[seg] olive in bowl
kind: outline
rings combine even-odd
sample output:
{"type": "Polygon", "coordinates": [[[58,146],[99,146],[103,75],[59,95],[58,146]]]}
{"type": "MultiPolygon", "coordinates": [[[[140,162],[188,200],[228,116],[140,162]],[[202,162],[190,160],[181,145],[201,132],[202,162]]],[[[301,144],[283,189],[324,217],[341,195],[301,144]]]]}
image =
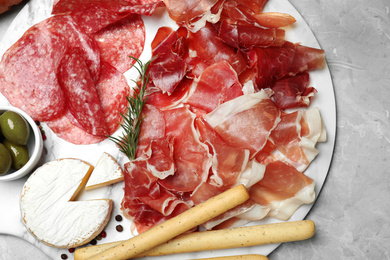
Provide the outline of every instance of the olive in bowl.
{"type": "Polygon", "coordinates": [[[32,118],[22,110],[11,106],[0,106],[0,181],[9,181],[18,179],[32,172],[35,167],[41,158],[43,147],[43,141],[41,131],[32,118]]]}

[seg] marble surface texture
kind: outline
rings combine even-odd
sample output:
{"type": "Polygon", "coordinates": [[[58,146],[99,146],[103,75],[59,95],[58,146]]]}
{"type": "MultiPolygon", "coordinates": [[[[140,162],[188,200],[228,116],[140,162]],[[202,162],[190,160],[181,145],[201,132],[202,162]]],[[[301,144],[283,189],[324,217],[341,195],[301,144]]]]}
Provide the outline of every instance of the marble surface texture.
{"type": "MultiPolygon", "coordinates": [[[[390,259],[390,118],[390,71],[390,0],[373,0],[369,1],[357,0],[290,0],[306,21],[316,36],[321,46],[325,50],[335,90],[337,109],[337,135],[333,159],[326,182],[316,203],[306,218],[316,222],[316,234],[311,240],[282,244],[268,257],[273,260],[289,259],[390,259]]],[[[0,260],[25,259],[49,259],[31,245],[17,238],[0,234],[0,260]]],[[[0,16],[0,41],[13,18],[23,6],[23,4],[0,16]]]]}

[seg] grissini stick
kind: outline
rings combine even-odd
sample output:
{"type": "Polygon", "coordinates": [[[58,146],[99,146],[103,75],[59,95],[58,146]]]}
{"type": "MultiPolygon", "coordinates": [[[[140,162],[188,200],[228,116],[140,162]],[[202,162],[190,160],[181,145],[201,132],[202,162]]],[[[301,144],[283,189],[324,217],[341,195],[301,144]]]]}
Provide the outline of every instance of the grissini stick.
{"type": "MultiPolygon", "coordinates": [[[[255,254],[249,254],[247,255],[227,256],[219,257],[207,258],[203,258],[197,260],[268,260],[269,258],[263,255],[255,254]]],[[[194,258],[193,260],[195,260],[194,258]]]]}
{"type": "MultiPolygon", "coordinates": [[[[113,246],[87,259],[128,259],[139,255],[154,247],[163,243],[209,220],[246,201],[250,197],[244,185],[240,185],[232,188],[186,211],[177,216],[170,219],[134,237],[119,244],[113,246]]],[[[82,258],[77,258],[75,253],[75,259],[80,259],[82,258]]]]}
{"type": "MultiPolygon", "coordinates": [[[[303,220],[301,221],[294,221],[244,227],[210,231],[195,232],[179,236],[169,241],[147,251],[138,256],[156,256],[180,253],[223,249],[253,246],[258,245],[287,242],[303,240],[310,238],[315,234],[315,225],[313,221],[309,220],[303,220]]],[[[119,244],[123,242],[114,242],[110,243],[86,247],[76,250],[76,254],[81,257],[76,259],[85,259],[93,255],[103,251],[110,247],[119,244]]]]}

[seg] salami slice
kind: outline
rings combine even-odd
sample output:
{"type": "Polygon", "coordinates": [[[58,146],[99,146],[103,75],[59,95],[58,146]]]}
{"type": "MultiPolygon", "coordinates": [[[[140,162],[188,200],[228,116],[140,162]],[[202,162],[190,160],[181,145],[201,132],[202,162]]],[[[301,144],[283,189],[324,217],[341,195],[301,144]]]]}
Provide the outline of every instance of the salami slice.
{"type": "Polygon", "coordinates": [[[8,100],[12,105],[20,108],[30,115],[35,120],[44,121],[59,117],[65,111],[65,99],[61,88],[58,83],[55,72],[60,60],[67,48],[63,43],[60,35],[55,35],[41,28],[45,27],[45,22],[32,27],[12,46],[6,51],[0,64],[0,69],[3,73],[4,79],[0,85],[0,91],[8,100]]]}
{"type": "Polygon", "coordinates": [[[92,135],[106,135],[108,132],[102,109],[101,109],[99,97],[93,80],[86,64],[82,57],[80,49],[76,48],[72,48],[66,53],[61,61],[58,71],[58,78],[65,95],[68,107],[70,112],[81,126],[83,130],[92,135]]]}
{"type": "Polygon", "coordinates": [[[132,67],[135,61],[130,56],[137,58],[140,56],[143,50],[145,42],[145,27],[142,18],[138,15],[131,15],[113,24],[98,32],[93,36],[99,47],[102,60],[110,64],[123,73],[132,67]]]}
{"type": "Polygon", "coordinates": [[[120,113],[125,113],[127,108],[128,103],[126,98],[130,93],[130,89],[128,85],[124,76],[120,72],[110,65],[106,63],[102,62],[102,71],[100,79],[96,86],[97,92],[99,97],[100,103],[108,130],[108,132],[111,136],[119,127],[118,123],[122,122],[122,118],[120,113]]]}
{"type": "Polygon", "coordinates": [[[67,110],[64,115],[60,117],[50,121],[46,122],[47,126],[60,138],[68,142],[79,145],[84,145],[98,143],[106,139],[106,136],[91,135],[86,132],[79,127],[72,123],[72,116],[68,110],[67,110]]]}
{"type": "Polygon", "coordinates": [[[77,47],[82,50],[81,54],[87,65],[93,80],[97,81],[100,75],[100,56],[98,48],[94,41],[89,37],[81,32],[72,19],[68,16],[64,16],[60,15],[49,18],[33,26],[12,46],[6,51],[0,64],[0,70],[2,70],[5,77],[0,87],[0,91],[8,100],[13,105],[22,109],[36,120],[43,121],[48,121],[61,116],[65,110],[65,98],[62,90],[59,85],[56,73],[61,60],[69,48],[77,47]]]}

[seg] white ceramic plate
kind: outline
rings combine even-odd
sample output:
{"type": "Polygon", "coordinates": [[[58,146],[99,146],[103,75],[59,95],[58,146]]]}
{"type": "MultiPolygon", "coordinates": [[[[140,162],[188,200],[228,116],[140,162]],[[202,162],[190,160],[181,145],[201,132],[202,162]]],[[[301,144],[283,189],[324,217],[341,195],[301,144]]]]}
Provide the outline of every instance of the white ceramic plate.
{"type": "MultiPolygon", "coordinates": [[[[305,172],[309,177],[313,178],[316,184],[316,192],[317,198],[325,181],[332,159],[336,130],[336,110],[334,92],[330,73],[328,67],[310,73],[312,85],[319,91],[312,105],[320,108],[328,134],[328,139],[326,143],[321,143],[317,147],[321,152],[305,172]]],[[[19,195],[26,178],[7,183],[0,183],[0,207],[11,209],[6,213],[0,210],[0,233],[15,235],[29,241],[53,259],[60,259],[61,253],[66,253],[71,260],[72,256],[67,250],[60,250],[46,246],[35,239],[28,233],[20,220],[19,204],[19,195]]],[[[106,140],[98,144],[81,146],[77,146],[66,142],[56,136],[43,124],[47,137],[44,143],[43,163],[59,158],[73,157],[85,160],[93,164],[96,163],[102,152],[107,152],[118,159],[119,163],[125,162],[125,158],[110,140],[106,140]]],[[[30,26],[49,17],[51,12],[52,0],[31,0],[17,16],[8,29],[0,45],[0,57],[15,42],[19,39],[30,26]]],[[[295,17],[297,23],[286,30],[286,36],[289,41],[298,42],[308,46],[320,48],[319,44],[309,27],[293,6],[286,0],[270,0],[266,7],[266,11],[274,11],[287,13],[295,17]]],[[[83,194],[80,199],[110,198],[114,200],[113,216],[106,229],[107,237],[99,243],[128,239],[131,235],[127,232],[118,233],[114,227],[119,223],[115,221],[114,216],[120,213],[120,205],[123,195],[123,182],[109,187],[103,188],[83,194]]],[[[218,250],[166,256],[152,259],[189,259],[254,253],[268,255],[279,245],[269,245],[223,250],[218,250]]],[[[177,27],[165,12],[159,12],[151,17],[144,17],[146,29],[146,45],[143,53],[140,57],[142,61],[147,61],[150,57],[150,44],[158,28],[163,25],[177,27]]],[[[289,220],[303,220],[314,204],[301,206],[289,220]]],[[[120,223],[127,231],[130,227],[130,222],[125,220],[120,223]]],[[[132,78],[137,73],[131,70],[124,75],[128,78],[132,78]]],[[[0,94],[0,105],[8,105],[7,100],[0,94]]],[[[274,219],[265,219],[262,223],[279,222],[274,219]]]]}

